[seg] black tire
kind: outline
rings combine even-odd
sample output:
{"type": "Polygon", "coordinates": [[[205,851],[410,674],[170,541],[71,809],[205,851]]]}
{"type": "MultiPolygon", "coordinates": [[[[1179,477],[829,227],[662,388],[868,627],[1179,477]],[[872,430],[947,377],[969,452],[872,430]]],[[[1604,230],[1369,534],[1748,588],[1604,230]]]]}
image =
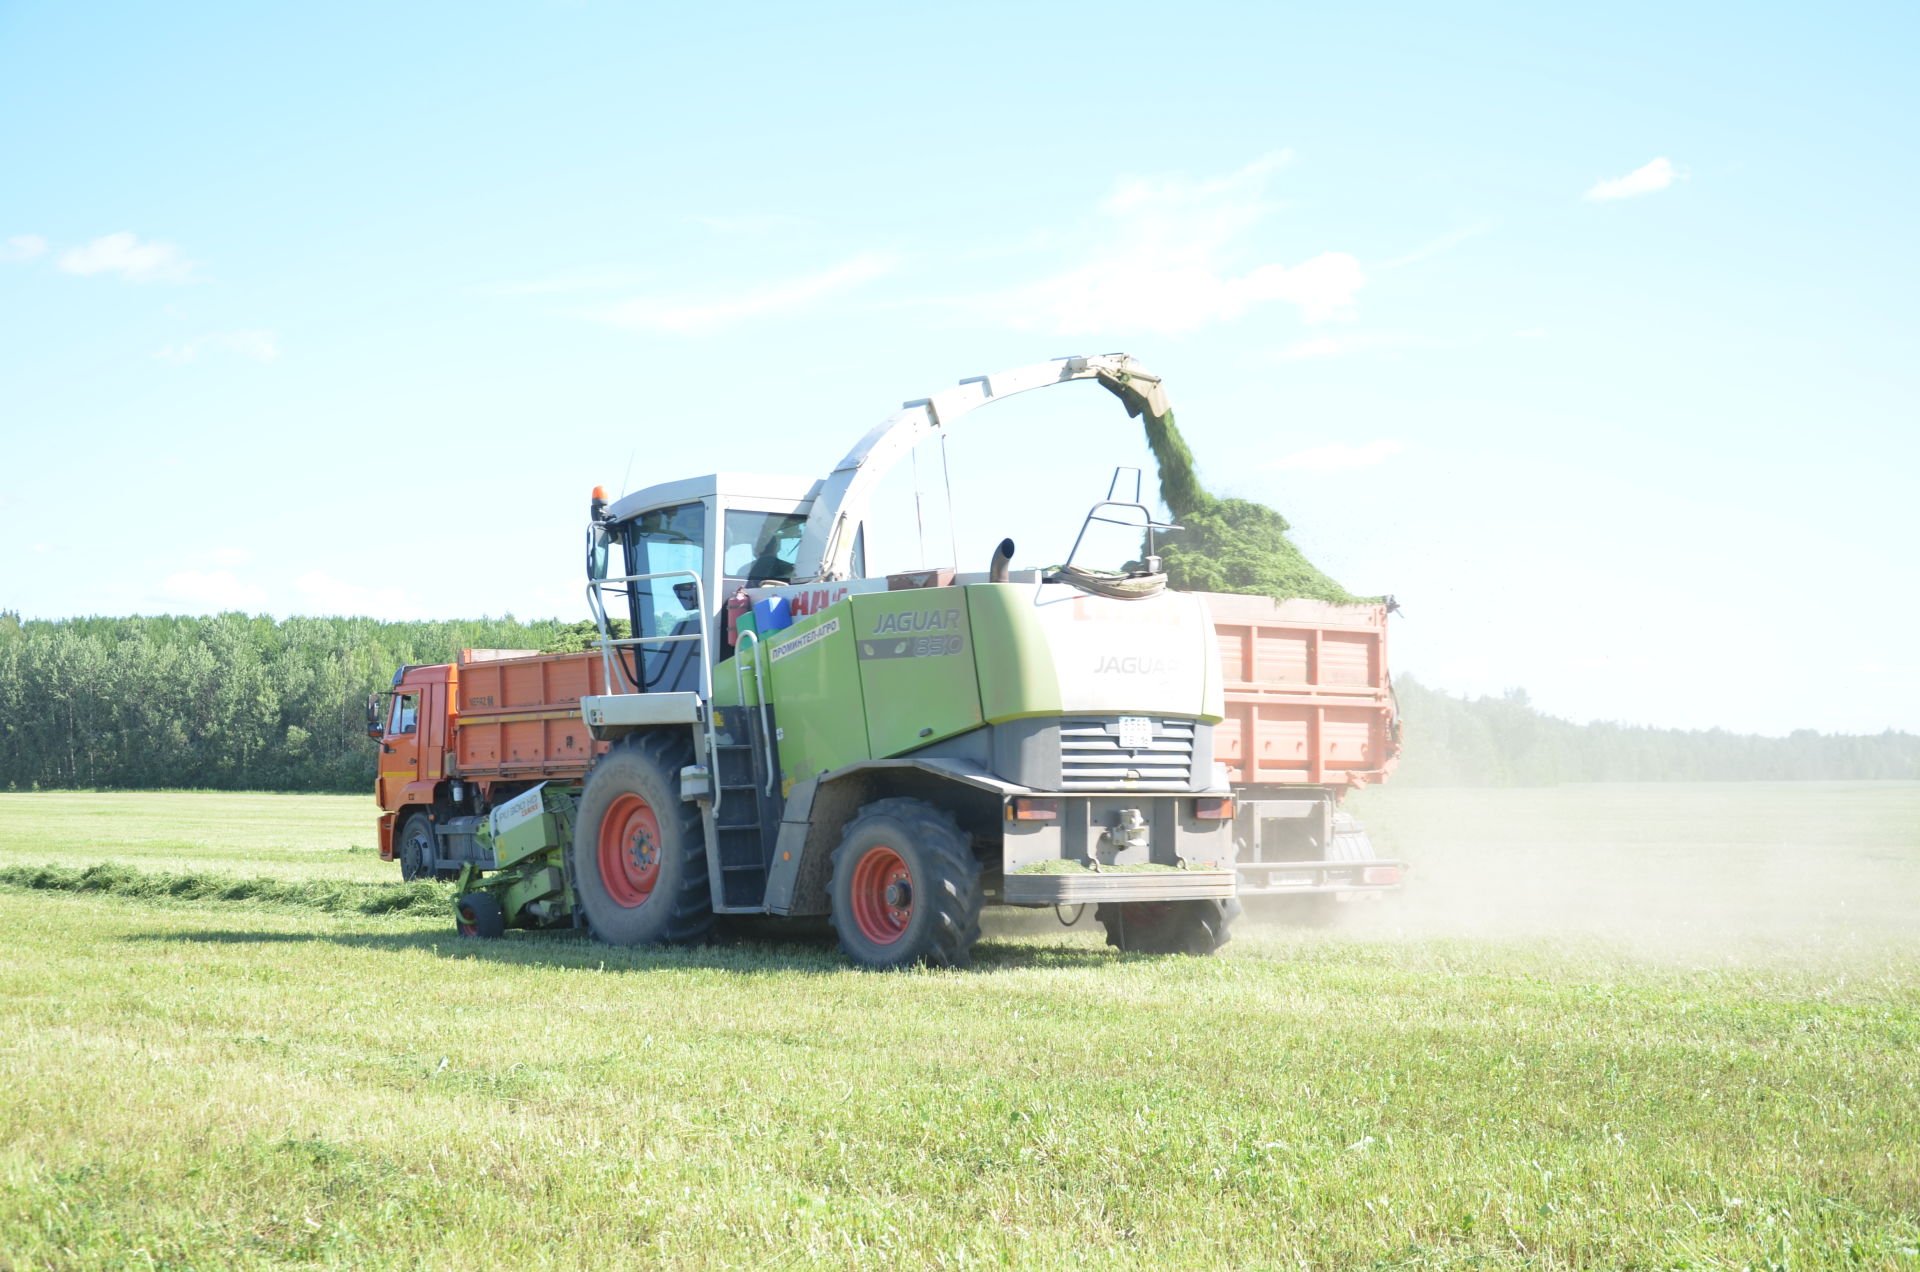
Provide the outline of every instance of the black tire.
{"type": "Polygon", "coordinates": [[[395,832],[395,856],[399,863],[403,881],[435,878],[436,874],[431,864],[437,855],[432,828],[425,811],[415,811],[404,816],[395,832]]]}
{"type": "Polygon", "coordinates": [[[894,797],[867,804],[846,827],[832,857],[831,920],[843,952],[857,965],[880,970],[923,962],[937,966],[967,967],[980,932],[981,866],[952,814],[916,798],[894,797]]]}
{"type": "Polygon", "coordinates": [[[503,936],[506,928],[503,910],[497,898],[486,892],[474,892],[461,897],[456,905],[455,927],[458,934],[464,937],[483,939],[497,939],[503,936]]]}
{"type": "Polygon", "coordinates": [[[679,772],[693,757],[687,738],[663,731],[631,735],[614,746],[591,770],[582,793],[570,855],[576,895],[591,931],[600,941],[620,946],[701,941],[710,935],[713,921],[706,850],[698,805],[681,801],[679,772]],[[645,876],[624,863],[646,859],[645,876]],[[635,800],[652,817],[648,823],[635,811],[635,800]],[[603,827],[611,812],[616,820],[603,827]]]}
{"type": "Polygon", "coordinates": [[[1239,901],[1230,899],[1121,903],[1102,903],[1096,907],[1095,918],[1105,928],[1107,944],[1123,951],[1158,955],[1179,954],[1209,956],[1230,939],[1229,928],[1242,911],[1239,901]]]}

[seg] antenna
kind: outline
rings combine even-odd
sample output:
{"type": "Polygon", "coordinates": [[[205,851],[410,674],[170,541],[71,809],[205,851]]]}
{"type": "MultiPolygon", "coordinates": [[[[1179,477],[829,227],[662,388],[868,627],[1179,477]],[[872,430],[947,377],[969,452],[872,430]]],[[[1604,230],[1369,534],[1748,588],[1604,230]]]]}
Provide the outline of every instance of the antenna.
{"type": "Polygon", "coordinates": [[[943,429],[940,438],[940,456],[943,479],[945,486],[946,508],[953,568],[959,569],[959,557],[957,545],[957,534],[952,496],[951,478],[947,452],[947,435],[943,429]]]}
{"type": "Polygon", "coordinates": [[[637,452],[637,448],[630,451],[629,460],[624,473],[621,486],[622,497],[629,492],[628,481],[630,477],[632,464],[637,452]]]}

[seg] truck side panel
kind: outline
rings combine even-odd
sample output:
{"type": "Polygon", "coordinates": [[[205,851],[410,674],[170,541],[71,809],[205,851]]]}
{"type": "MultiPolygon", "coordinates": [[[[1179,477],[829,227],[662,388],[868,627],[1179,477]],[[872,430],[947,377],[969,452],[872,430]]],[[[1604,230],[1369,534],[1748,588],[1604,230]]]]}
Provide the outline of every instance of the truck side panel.
{"type": "MultiPolygon", "coordinates": [[[[580,698],[607,692],[602,658],[597,651],[468,661],[469,651],[463,651],[458,677],[459,697],[453,732],[453,772],[466,778],[544,778],[579,779],[608,746],[591,738],[580,712],[580,698]]],[[[617,691],[626,691],[625,679],[616,674],[617,691]]]]}
{"type": "Polygon", "coordinates": [[[1386,606],[1377,603],[1342,605],[1306,600],[1275,601],[1255,596],[1204,594],[1214,619],[1225,682],[1226,716],[1215,732],[1215,758],[1227,765],[1233,785],[1303,785],[1360,786],[1383,779],[1397,763],[1393,702],[1386,667],[1386,606]]]}

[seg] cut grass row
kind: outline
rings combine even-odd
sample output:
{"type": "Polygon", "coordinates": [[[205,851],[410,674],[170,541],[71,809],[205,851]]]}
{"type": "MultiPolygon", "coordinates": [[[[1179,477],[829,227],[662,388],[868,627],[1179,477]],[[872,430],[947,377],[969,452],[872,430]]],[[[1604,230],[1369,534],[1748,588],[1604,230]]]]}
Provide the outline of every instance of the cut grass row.
{"type": "Polygon", "coordinates": [[[218,873],[172,873],[143,871],[130,866],[101,863],[82,867],[36,866],[0,866],[0,887],[39,891],[106,894],[126,898],[175,901],[214,901],[280,908],[290,907],[331,913],[448,915],[451,911],[448,887],[418,879],[410,883],[378,884],[310,880],[290,882],[268,878],[248,878],[218,873]]]}

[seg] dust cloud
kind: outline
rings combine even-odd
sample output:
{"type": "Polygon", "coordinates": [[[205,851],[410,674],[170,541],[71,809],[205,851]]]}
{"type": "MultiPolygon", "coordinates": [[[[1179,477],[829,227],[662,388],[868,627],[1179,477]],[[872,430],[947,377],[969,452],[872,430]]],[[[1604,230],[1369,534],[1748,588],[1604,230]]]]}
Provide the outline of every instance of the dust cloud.
{"type": "Polygon", "coordinates": [[[1920,782],[1585,784],[1519,789],[1377,788],[1350,799],[1346,807],[1365,823],[1381,856],[1405,859],[1412,868],[1404,892],[1381,903],[1340,905],[1337,927],[1361,937],[1524,937],[1566,935],[1612,938],[1649,951],[1719,945],[1762,946],[1920,937],[1920,782]]]}

